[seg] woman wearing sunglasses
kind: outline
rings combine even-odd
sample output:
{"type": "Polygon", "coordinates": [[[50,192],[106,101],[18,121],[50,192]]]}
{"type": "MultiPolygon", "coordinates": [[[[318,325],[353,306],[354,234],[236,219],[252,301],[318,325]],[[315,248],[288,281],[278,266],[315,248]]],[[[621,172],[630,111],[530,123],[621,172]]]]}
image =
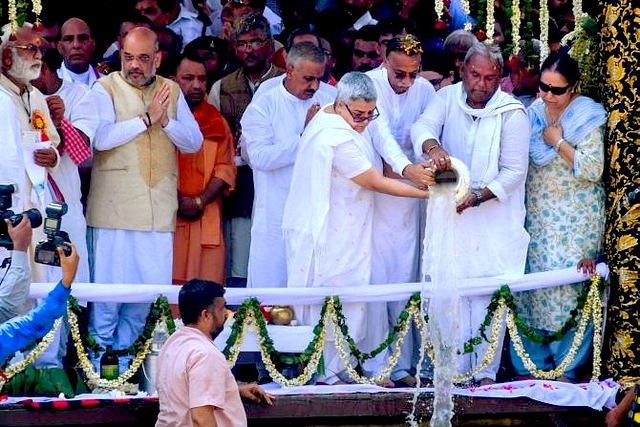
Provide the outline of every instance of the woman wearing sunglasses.
{"type": "MultiPolygon", "coordinates": [[[[543,63],[539,82],[539,97],[528,110],[531,125],[530,162],[526,186],[526,227],[531,237],[527,262],[529,272],[555,270],[575,266],[586,275],[594,272],[596,257],[601,253],[605,214],[605,194],[602,178],[604,163],[604,129],[606,114],[604,107],[587,97],[580,95],[577,89],[580,73],[577,63],[565,52],[551,54],[543,63]]],[[[541,289],[520,294],[518,306],[525,321],[537,334],[549,337],[571,320],[571,310],[575,308],[584,283],[541,289]]],[[[539,369],[546,370],[555,369],[568,355],[573,358],[560,380],[576,382],[579,368],[587,361],[591,347],[593,326],[590,322],[582,342],[575,352],[570,352],[576,328],[572,328],[559,340],[544,344],[523,338],[526,350],[539,369]]],[[[517,375],[530,375],[511,346],[512,358],[517,375]]]]}
{"type": "MultiPolygon", "coordinates": [[[[373,80],[362,72],[346,73],[337,85],[338,93],[336,101],[320,110],[306,128],[302,137],[293,171],[289,196],[286,204],[283,222],[287,251],[288,287],[331,287],[364,286],[370,284],[372,252],[373,196],[375,191],[402,197],[428,198],[426,187],[435,183],[433,169],[427,166],[422,189],[382,175],[382,161],[373,144],[378,113],[376,106],[377,94],[373,80]]],[[[361,345],[367,330],[366,303],[344,303],[343,308],[351,336],[361,345]]],[[[347,380],[344,366],[333,343],[327,343],[324,354],[325,374],[317,381],[331,384],[347,380]]],[[[301,324],[314,325],[319,321],[319,306],[297,308],[296,315],[301,324]]],[[[380,319],[367,319],[373,324],[380,328],[380,319]]]]}

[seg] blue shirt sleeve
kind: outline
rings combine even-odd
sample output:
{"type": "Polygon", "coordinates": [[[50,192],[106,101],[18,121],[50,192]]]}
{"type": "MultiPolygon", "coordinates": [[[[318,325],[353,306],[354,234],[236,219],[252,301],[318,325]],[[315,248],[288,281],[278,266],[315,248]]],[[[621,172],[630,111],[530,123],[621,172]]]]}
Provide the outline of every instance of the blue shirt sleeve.
{"type": "Polygon", "coordinates": [[[0,325],[0,363],[4,362],[12,354],[30,344],[50,331],[55,320],[65,314],[67,301],[71,289],[65,288],[60,281],[56,286],[47,296],[43,304],[23,316],[7,322],[0,325]]]}

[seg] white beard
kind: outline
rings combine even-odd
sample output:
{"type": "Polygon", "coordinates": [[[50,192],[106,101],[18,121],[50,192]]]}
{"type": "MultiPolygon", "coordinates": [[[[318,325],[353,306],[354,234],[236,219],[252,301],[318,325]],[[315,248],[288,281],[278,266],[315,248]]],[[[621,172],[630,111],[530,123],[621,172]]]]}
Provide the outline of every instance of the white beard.
{"type": "Polygon", "coordinates": [[[31,81],[39,77],[41,72],[41,61],[36,59],[32,60],[24,60],[14,48],[12,51],[13,63],[11,68],[7,72],[10,76],[26,85],[31,81]]]}

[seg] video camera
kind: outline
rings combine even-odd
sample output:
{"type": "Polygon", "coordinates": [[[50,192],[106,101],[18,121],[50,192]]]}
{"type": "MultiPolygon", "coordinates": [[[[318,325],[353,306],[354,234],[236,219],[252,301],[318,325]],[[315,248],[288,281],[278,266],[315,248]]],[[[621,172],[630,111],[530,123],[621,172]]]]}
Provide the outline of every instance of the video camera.
{"type": "Polygon", "coordinates": [[[8,227],[4,220],[5,219],[9,219],[13,227],[16,227],[21,221],[23,217],[23,214],[26,214],[30,222],[31,228],[38,228],[42,223],[42,217],[40,213],[37,209],[33,208],[18,214],[8,209],[12,206],[12,195],[18,188],[13,184],[0,184],[0,246],[9,250],[13,250],[13,243],[8,234],[8,227]]]}
{"type": "Polygon", "coordinates": [[[68,208],[66,203],[51,202],[46,208],[46,217],[44,223],[44,231],[46,235],[46,239],[38,243],[35,249],[35,262],[48,265],[60,266],[60,258],[57,252],[57,247],[62,246],[65,256],[69,256],[71,253],[70,239],[68,233],[60,229],[63,215],[67,213],[68,208]]]}

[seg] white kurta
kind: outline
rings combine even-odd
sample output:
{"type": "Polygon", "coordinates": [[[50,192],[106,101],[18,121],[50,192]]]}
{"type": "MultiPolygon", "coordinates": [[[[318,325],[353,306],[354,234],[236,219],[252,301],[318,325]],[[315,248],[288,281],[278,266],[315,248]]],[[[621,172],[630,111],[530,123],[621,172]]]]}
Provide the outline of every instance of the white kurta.
{"type": "Polygon", "coordinates": [[[22,139],[20,125],[13,102],[9,94],[0,86],[0,115],[0,139],[2,155],[0,158],[0,184],[17,184],[18,190],[13,193],[11,209],[15,212],[22,212],[23,200],[21,190],[24,186],[25,174],[24,161],[22,153],[22,139]]]}
{"type": "MultiPolygon", "coordinates": [[[[51,145],[55,147],[60,143],[60,138],[53,124],[44,95],[37,89],[30,85],[22,92],[17,86],[4,75],[0,75],[0,85],[10,97],[13,103],[13,108],[20,124],[21,140],[21,154],[23,158],[23,164],[26,172],[23,184],[19,189],[22,197],[22,209],[37,208],[43,215],[47,204],[52,201],[50,189],[47,179],[47,174],[54,170],[59,164],[51,168],[46,168],[36,165],[33,159],[33,151],[27,147],[38,148],[38,144],[42,144],[42,149],[51,145]],[[42,120],[34,120],[38,116],[42,117],[42,120]]],[[[47,269],[45,265],[32,262],[31,266],[33,282],[47,282],[47,269]]],[[[45,238],[42,225],[33,231],[32,238],[32,243],[29,248],[29,259],[34,260],[34,250],[37,243],[45,238]]]]}
{"type": "MultiPolygon", "coordinates": [[[[374,254],[374,264],[372,272],[372,283],[380,284],[412,282],[417,281],[418,239],[420,235],[419,224],[419,213],[421,204],[419,199],[405,198],[376,193],[375,198],[373,250],[374,254]]],[[[377,107],[388,124],[395,141],[387,141],[388,145],[395,142],[409,159],[415,159],[409,130],[413,124],[427,108],[427,105],[435,98],[435,89],[426,79],[419,77],[405,94],[396,94],[389,83],[387,70],[383,68],[366,73],[372,78],[378,93],[377,107]]]]}
{"type": "MultiPolygon", "coordinates": [[[[287,202],[283,226],[287,237],[287,255],[290,287],[343,287],[368,285],[370,281],[373,210],[373,192],[358,185],[351,179],[371,168],[380,166],[380,160],[372,145],[370,133],[366,129],[361,135],[353,130],[339,115],[326,113],[322,109],[312,121],[305,132],[300,151],[293,173],[292,189],[287,202]]],[[[363,340],[367,332],[366,303],[350,303],[343,305],[343,312],[347,320],[350,335],[358,342],[363,340]]],[[[329,343],[325,347],[326,382],[333,383],[344,367],[333,344],[329,343]]],[[[315,306],[297,310],[296,316],[303,324],[314,325],[319,321],[319,307],[315,306]]]]}
{"type": "MultiPolygon", "coordinates": [[[[417,281],[425,216],[420,214],[425,205],[420,199],[397,197],[381,193],[374,193],[373,258],[371,278],[371,284],[405,283],[417,281]]],[[[389,82],[387,69],[382,68],[366,72],[375,84],[378,95],[377,106],[383,119],[388,123],[393,140],[388,140],[385,144],[398,146],[410,161],[415,159],[410,134],[410,128],[436,96],[434,87],[425,79],[419,76],[411,87],[404,94],[396,94],[389,82]]],[[[376,320],[371,324],[363,350],[371,351],[387,338],[389,328],[393,327],[406,304],[406,300],[385,304],[368,304],[369,318],[376,320]]],[[[415,346],[419,345],[417,329],[412,328],[403,343],[402,353],[390,379],[396,380],[414,372],[416,361],[412,360],[415,346]]],[[[365,368],[376,373],[381,370],[386,362],[384,351],[379,357],[372,359],[365,368]]]]}
{"type": "MultiPolygon", "coordinates": [[[[473,188],[489,188],[496,197],[465,211],[454,219],[455,235],[461,237],[454,243],[456,263],[459,267],[458,278],[476,278],[502,275],[506,280],[521,277],[524,273],[529,236],[524,228],[525,209],[524,204],[524,187],[528,163],[528,154],[530,127],[526,113],[521,103],[498,89],[484,109],[473,109],[466,104],[466,95],[462,83],[442,88],[437,94],[442,99],[442,103],[435,103],[420,118],[410,130],[416,156],[422,155],[422,142],[431,138],[440,141],[450,155],[463,161],[469,168],[473,188]]],[[[462,302],[460,307],[461,321],[461,343],[478,334],[478,328],[484,318],[490,297],[481,297],[462,302]]],[[[487,345],[485,341],[470,358],[462,361],[461,370],[467,370],[476,364],[483,355],[487,345]]],[[[480,373],[477,377],[495,377],[499,361],[498,356],[486,372],[480,373]]]]}
{"type": "Polygon", "coordinates": [[[57,71],[59,77],[66,81],[85,85],[89,88],[91,88],[97,79],[101,77],[101,76],[95,69],[91,64],[86,71],[78,74],[73,72],[67,68],[64,63],[63,63],[57,71]]]}
{"type": "MultiPolygon", "coordinates": [[[[89,282],[89,264],[86,240],[86,222],[81,201],[81,183],[77,165],[70,158],[68,153],[65,149],[60,157],[58,167],[50,173],[63,194],[69,211],[63,216],[61,228],[69,233],[70,239],[75,245],[80,256],[80,262],[76,275],[76,282],[89,282]]],[[[94,137],[98,126],[98,113],[89,90],[83,85],[63,80],[62,84],[58,91],[53,94],[61,97],[65,106],[64,116],[78,129],[82,131],[91,141],[94,137]]],[[[48,275],[49,281],[56,282],[61,278],[61,269],[55,267],[49,269],[48,275]]]]}
{"type": "Polygon", "coordinates": [[[333,102],[335,98],[335,88],[318,90],[311,99],[305,100],[298,99],[286,90],[282,83],[259,96],[255,96],[247,108],[241,120],[242,132],[242,143],[246,150],[253,173],[255,192],[252,218],[251,241],[248,270],[248,287],[286,287],[287,276],[285,246],[282,229],[282,222],[284,207],[289,192],[293,167],[302,133],[305,128],[305,120],[308,109],[316,102],[322,105],[333,102]]]}

